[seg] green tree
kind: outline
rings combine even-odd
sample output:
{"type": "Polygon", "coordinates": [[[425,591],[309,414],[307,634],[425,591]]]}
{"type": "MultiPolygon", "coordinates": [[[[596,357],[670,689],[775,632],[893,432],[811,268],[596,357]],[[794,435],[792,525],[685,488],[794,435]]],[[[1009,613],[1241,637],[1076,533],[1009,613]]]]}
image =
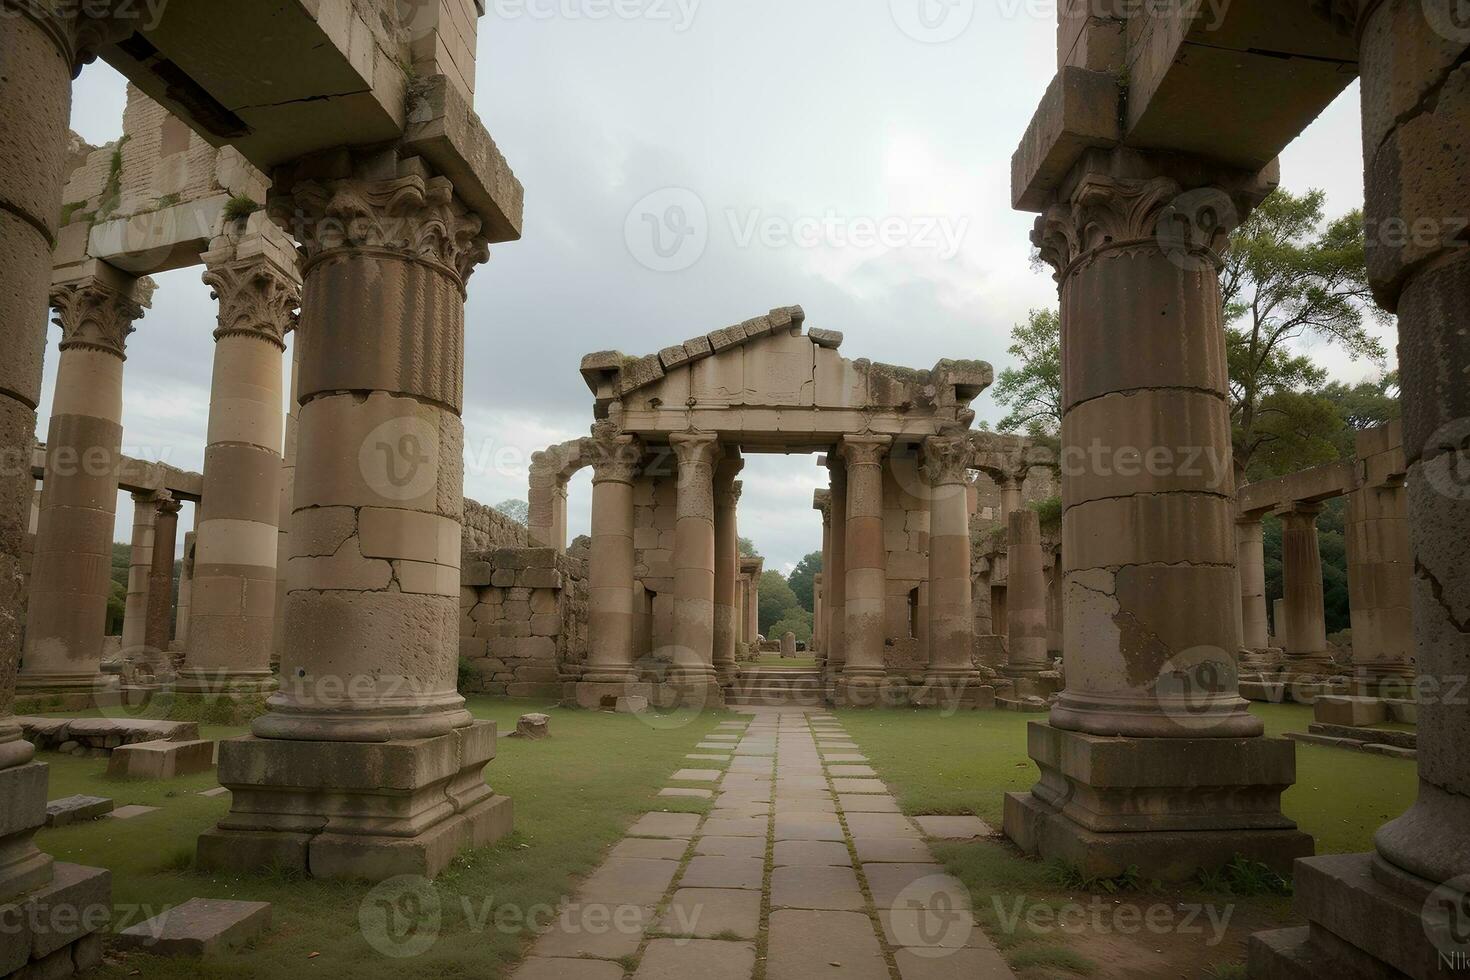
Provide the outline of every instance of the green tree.
{"type": "Polygon", "coordinates": [[[787,580],[802,609],[810,613],[814,612],[814,599],[815,575],[823,570],[823,557],[821,552],[814,552],[804,556],[794,569],[787,580]]]}
{"type": "Polygon", "coordinates": [[[1001,432],[1023,431],[1032,436],[1056,436],[1060,430],[1062,412],[1060,334],[1060,319],[1058,311],[1037,309],[1030,312],[1027,322],[1014,327],[1008,353],[1017,359],[1019,366],[1003,369],[992,390],[996,401],[1008,407],[1009,413],[997,424],[1001,432]]]}
{"type": "Polygon", "coordinates": [[[794,610],[800,609],[800,605],[795,594],[785,578],[778,572],[769,570],[762,573],[758,586],[759,608],[759,623],[761,634],[771,638],[770,629],[794,610]]]}
{"type": "Polygon", "coordinates": [[[741,557],[748,557],[757,558],[762,557],[756,548],[752,540],[747,537],[742,536],[738,538],[738,549],[741,557]]]}
{"type": "MultiPolygon", "coordinates": [[[[1307,433],[1305,426],[1326,417],[1298,401],[1270,402],[1275,394],[1320,388],[1326,375],[1308,359],[1290,352],[1292,343],[1309,338],[1327,342],[1347,353],[1352,360],[1366,359],[1381,365],[1386,359],[1386,349],[1366,330],[1366,318],[1384,316],[1373,304],[1367,280],[1362,212],[1354,211],[1329,221],[1325,217],[1325,193],[1313,189],[1300,197],[1278,188],[1233,232],[1220,279],[1226,322],[1235,461],[1238,470],[1249,474],[1255,454],[1291,434],[1300,446],[1317,447],[1320,440],[1335,441],[1336,431],[1307,433]]],[[[1272,451],[1280,463],[1282,446],[1272,451]]]]}
{"type": "Polygon", "coordinates": [[[492,506],[494,510],[522,525],[527,527],[529,520],[529,506],[527,501],[519,498],[510,498],[492,506]]]}
{"type": "Polygon", "coordinates": [[[1386,424],[1399,418],[1401,413],[1397,372],[1392,372],[1377,381],[1364,381],[1352,386],[1338,381],[1327,385],[1320,393],[1321,397],[1334,405],[1343,423],[1338,442],[1339,456],[1344,459],[1352,459],[1355,455],[1355,437],[1357,432],[1386,424]]]}
{"type": "Polygon", "coordinates": [[[772,625],[767,635],[770,639],[779,639],[788,631],[793,633],[797,642],[801,643],[810,644],[812,638],[814,618],[810,611],[798,607],[790,609],[784,617],[772,625]]]}

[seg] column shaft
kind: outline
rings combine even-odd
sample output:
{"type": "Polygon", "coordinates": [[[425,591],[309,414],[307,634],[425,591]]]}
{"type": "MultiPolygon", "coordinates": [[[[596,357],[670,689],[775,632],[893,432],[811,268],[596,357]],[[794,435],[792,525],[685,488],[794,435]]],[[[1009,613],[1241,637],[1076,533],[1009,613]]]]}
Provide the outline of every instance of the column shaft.
{"type": "Polygon", "coordinates": [[[299,417],[299,378],[301,339],[298,327],[293,327],[293,335],[290,345],[290,369],[277,516],[278,531],[276,569],[276,596],[274,605],[271,662],[279,666],[284,648],[285,638],[285,609],[291,553],[290,531],[293,508],[299,417]]]}
{"type": "Polygon", "coordinates": [[[1031,678],[1050,667],[1046,620],[1047,592],[1039,517],[1036,511],[1023,507],[1011,512],[1008,517],[1008,557],[1007,620],[1009,659],[1005,674],[1019,678],[1031,678]]]}
{"type": "Polygon", "coordinates": [[[1316,519],[1321,505],[1297,505],[1281,513],[1284,593],[1286,618],[1286,666],[1294,672],[1323,672],[1331,669],[1331,657],[1327,647],[1323,579],[1316,519]]]}
{"type": "Polygon", "coordinates": [[[169,498],[159,502],[151,553],[147,602],[147,622],[144,647],[144,657],[152,666],[155,677],[162,671],[171,672],[169,653],[173,622],[173,578],[180,504],[169,498]]]}
{"type": "MultiPolygon", "coordinates": [[[[636,681],[635,621],[641,611],[634,604],[634,482],[643,446],[631,436],[621,435],[606,426],[593,440],[593,489],[592,498],[589,603],[589,643],[588,664],[582,678],[584,685],[624,685],[636,681]]],[[[588,702],[579,695],[579,703],[589,707],[598,706],[601,696],[618,693],[587,689],[588,702]]]]}
{"type": "Polygon", "coordinates": [[[714,434],[687,433],[671,435],[670,442],[678,458],[677,502],[674,558],[674,611],[671,679],[680,687],[708,687],[713,681],[715,571],[714,468],[720,447],[714,434]]]}
{"type": "Polygon", "coordinates": [[[1346,539],[1354,667],[1358,680],[1371,688],[1388,679],[1408,679],[1414,675],[1412,600],[1414,578],[1408,517],[1408,491],[1404,485],[1361,488],[1348,496],[1346,539]]]}
{"type": "Polygon", "coordinates": [[[714,577],[713,665],[722,685],[729,687],[736,677],[735,651],[738,611],[735,600],[735,586],[739,560],[737,508],[742,486],[735,477],[744,465],[737,455],[727,454],[716,467],[714,493],[714,577]]]}
{"type": "Polygon", "coordinates": [[[883,462],[893,439],[887,436],[851,436],[844,438],[840,451],[847,468],[844,569],[845,567],[844,664],[841,696],[852,703],[874,703],[865,691],[886,676],[884,661],[886,614],[886,556],[883,534],[883,462]]]}
{"type": "Polygon", "coordinates": [[[1261,520],[1242,520],[1236,523],[1237,557],[1240,582],[1242,621],[1242,645],[1247,650],[1262,650],[1269,647],[1265,581],[1264,550],[1264,529],[1261,520]]]}
{"type": "Polygon", "coordinates": [[[121,644],[123,655],[128,657],[144,645],[146,634],[149,587],[155,524],[158,516],[158,502],[154,495],[134,493],[132,497],[134,508],[134,518],[121,644]]]}
{"type": "Polygon", "coordinates": [[[846,570],[847,536],[846,531],[847,509],[847,474],[844,462],[835,453],[829,458],[830,528],[829,560],[824,566],[829,586],[828,600],[825,607],[827,652],[826,659],[826,678],[830,683],[842,675],[846,661],[846,570]]]}
{"type": "Polygon", "coordinates": [[[949,704],[974,700],[979,676],[974,664],[974,637],[969,496],[966,478],[972,454],[966,436],[960,435],[931,437],[924,442],[922,474],[929,493],[928,665],[921,702],[949,704]]]}

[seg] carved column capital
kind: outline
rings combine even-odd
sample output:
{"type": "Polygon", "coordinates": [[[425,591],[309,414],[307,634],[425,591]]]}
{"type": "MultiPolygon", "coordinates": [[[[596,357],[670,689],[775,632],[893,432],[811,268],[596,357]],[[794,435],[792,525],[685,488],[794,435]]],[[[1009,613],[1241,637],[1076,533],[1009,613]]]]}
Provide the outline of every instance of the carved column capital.
{"type": "Polygon", "coordinates": [[[637,475],[644,452],[643,444],[637,437],[623,433],[614,427],[599,423],[593,430],[592,438],[588,442],[588,449],[594,473],[592,483],[612,482],[631,483],[637,475]]]}
{"type": "Polygon", "coordinates": [[[720,446],[717,436],[711,433],[675,433],[669,436],[670,445],[678,459],[681,472],[687,467],[699,466],[712,468],[720,455],[720,446]]]}
{"type": "Polygon", "coordinates": [[[109,282],[98,276],[90,276],[76,282],[52,287],[50,303],[56,314],[52,321],[62,329],[61,351],[76,348],[94,349],[125,359],[126,339],[135,329],[135,323],[150,305],[155,286],[152,280],[146,277],[132,282],[132,290],[126,289],[123,281],[109,282]]]}
{"type": "Polygon", "coordinates": [[[716,505],[722,508],[735,509],[743,491],[743,483],[739,480],[732,480],[728,488],[717,490],[716,505]]]}
{"type": "Polygon", "coordinates": [[[969,439],[962,435],[937,435],[926,438],[923,444],[922,474],[929,485],[934,487],[964,483],[972,458],[972,449],[969,439]]]}
{"type": "Polygon", "coordinates": [[[452,277],[462,288],[477,265],[489,259],[488,239],[482,233],[482,219],[459,199],[449,178],[428,175],[418,160],[399,160],[399,177],[377,178],[357,175],[288,181],[284,190],[273,195],[270,205],[271,216],[305,248],[308,264],[345,250],[375,251],[426,264],[452,277]]]}
{"type": "Polygon", "coordinates": [[[85,4],[72,0],[0,0],[0,8],[7,16],[20,15],[32,20],[48,35],[68,65],[73,79],[78,76],[84,66],[94,62],[103,48],[126,38],[140,27],[146,11],[142,4],[125,0],[89,0],[85,4]]]}
{"type": "Polygon", "coordinates": [[[849,468],[866,465],[879,466],[891,447],[892,436],[863,435],[845,436],[839,447],[839,451],[849,468]]]}
{"type": "Polygon", "coordinates": [[[301,302],[301,288],[298,280],[263,258],[232,261],[208,266],[201,277],[219,303],[218,326],[214,333],[215,341],[234,335],[252,336],[284,350],[286,333],[292,328],[293,314],[301,302]]]}
{"type": "Polygon", "coordinates": [[[155,505],[160,516],[174,516],[180,513],[182,509],[182,502],[174,498],[170,491],[163,490],[153,495],[155,505]]]}
{"type": "Polygon", "coordinates": [[[814,491],[813,504],[813,509],[821,513],[824,523],[830,522],[831,516],[831,494],[830,490],[823,490],[819,489],[814,491]]]}

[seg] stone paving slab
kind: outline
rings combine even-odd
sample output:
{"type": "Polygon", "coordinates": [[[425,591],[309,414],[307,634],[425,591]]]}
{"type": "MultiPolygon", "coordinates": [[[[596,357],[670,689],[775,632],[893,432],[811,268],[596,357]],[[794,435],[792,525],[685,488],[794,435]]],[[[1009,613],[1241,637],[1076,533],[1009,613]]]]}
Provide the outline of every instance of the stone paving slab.
{"type": "Polygon", "coordinates": [[[780,867],[773,870],[771,876],[771,904],[773,908],[790,908],[839,911],[843,910],[862,911],[865,907],[865,900],[859,887],[857,876],[852,867],[780,867]]]}
{"type": "Polygon", "coordinates": [[[755,890],[700,888],[680,888],[675,892],[668,909],[658,923],[658,930],[666,935],[708,938],[732,935],[752,940],[759,934],[762,894],[755,890]]]}
{"type": "Polygon", "coordinates": [[[851,752],[840,752],[838,753],[831,753],[825,756],[826,762],[847,764],[852,763],[866,763],[868,760],[866,756],[861,753],[851,752]]]}
{"type": "Polygon", "coordinates": [[[703,829],[705,833],[715,836],[750,837],[766,838],[769,821],[764,817],[750,817],[741,819],[719,818],[710,818],[703,829]]]}
{"type": "Polygon", "coordinates": [[[932,863],[871,863],[863,862],[863,871],[875,904],[880,908],[900,907],[915,908],[953,909],[957,900],[963,903],[960,907],[968,908],[969,904],[968,891],[939,865],[932,863]]]}
{"type": "Polygon", "coordinates": [[[845,816],[850,833],[855,837],[908,838],[918,838],[922,836],[918,829],[902,814],[894,813],[873,813],[851,812],[845,816]]]}
{"type": "Polygon", "coordinates": [[[970,816],[953,816],[933,815],[915,817],[914,821],[928,838],[940,840],[968,840],[991,836],[994,832],[990,826],[978,817],[970,816]]]}
{"type": "Polygon", "coordinates": [[[704,939],[689,941],[657,939],[650,943],[634,976],[634,980],[745,980],[750,980],[755,967],[755,949],[752,943],[716,941],[704,939]]]}
{"type": "Polygon", "coordinates": [[[869,793],[884,794],[888,793],[888,788],[880,779],[872,778],[833,778],[832,783],[833,788],[838,794],[849,793],[869,793]]]}
{"type": "Polygon", "coordinates": [[[672,860],[681,861],[688,848],[689,840],[676,838],[672,839],[630,838],[624,839],[613,846],[609,853],[609,858],[635,858],[672,860]]]}
{"type": "Polygon", "coordinates": [[[761,858],[724,857],[699,855],[691,859],[679,883],[683,888],[762,889],[764,877],[764,862],[761,858]]]}
{"type": "Polygon", "coordinates": [[[731,837],[705,836],[695,842],[695,855],[747,858],[763,858],[766,849],[765,840],[752,837],[731,837]]]}
{"type": "Polygon", "coordinates": [[[145,815],[156,811],[160,808],[134,804],[115,808],[105,815],[109,818],[126,820],[145,815]]]}
{"type": "Polygon", "coordinates": [[[653,837],[676,837],[689,838],[698,826],[701,817],[697,814],[682,814],[655,812],[646,814],[633,824],[628,832],[630,836],[653,837]]]}
{"type": "Polygon", "coordinates": [[[851,867],[852,863],[851,855],[845,842],[825,841],[806,841],[788,840],[776,842],[773,849],[773,865],[778,868],[785,866],[802,867],[840,866],[851,867]]]}
{"type": "Polygon", "coordinates": [[[766,976],[768,980],[889,980],[890,974],[870,918],[863,913],[831,911],[778,910],[771,912],[766,976]]]}
{"type": "Polygon", "coordinates": [[[853,843],[859,861],[865,864],[872,863],[926,863],[932,861],[932,856],[927,846],[920,839],[895,839],[854,837],[853,843]]]}
{"type": "Polygon", "coordinates": [[[568,905],[548,931],[533,944],[531,956],[552,958],[569,957],[591,957],[613,960],[636,953],[642,942],[644,931],[652,922],[652,910],[637,905],[621,905],[611,909],[602,908],[600,902],[568,905]]]}
{"type": "Polygon", "coordinates": [[[876,777],[877,773],[871,766],[863,764],[843,764],[828,766],[828,772],[833,778],[867,777],[876,777]]]}
{"type": "Polygon", "coordinates": [[[901,949],[894,954],[902,980],[1014,980],[1014,976],[1003,956],[993,949],[965,949],[955,950],[942,957],[927,955],[928,951],[901,949]]]}
{"type": "Polygon", "coordinates": [[[975,925],[972,914],[964,909],[931,910],[919,909],[885,910],[881,908],[878,913],[884,936],[889,945],[897,948],[912,947],[935,949],[955,949],[971,947],[993,948],[979,927],[975,925]]]}
{"type": "Polygon", "coordinates": [[[669,787],[660,790],[657,795],[661,797],[686,798],[697,798],[708,799],[714,797],[714,791],[709,789],[682,787],[669,787]]]}
{"type": "Polygon", "coordinates": [[[807,811],[797,811],[789,813],[777,812],[774,823],[775,840],[816,840],[845,841],[845,835],[835,815],[826,813],[807,811]]]}
{"type": "Polygon", "coordinates": [[[578,892],[578,901],[588,901],[635,905],[654,905],[663,897],[679,868],[679,862],[674,860],[626,858],[614,858],[608,860],[585,880],[578,892]]]}
{"type": "Polygon", "coordinates": [[[845,813],[900,813],[896,799],[890,796],[879,794],[840,794],[837,801],[845,813]]]}
{"type": "Polygon", "coordinates": [[[622,980],[624,972],[619,964],[605,961],[536,957],[532,956],[525,961],[513,976],[513,980],[622,980]]]}
{"type": "Polygon", "coordinates": [[[730,762],[732,757],[728,754],[702,753],[687,754],[685,759],[699,761],[711,761],[730,762]]]}
{"type": "Polygon", "coordinates": [[[708,769],[680,769],[674,773],[671,779],[677,782],[716,782],[724,775],[724,770],[708,769]]]}

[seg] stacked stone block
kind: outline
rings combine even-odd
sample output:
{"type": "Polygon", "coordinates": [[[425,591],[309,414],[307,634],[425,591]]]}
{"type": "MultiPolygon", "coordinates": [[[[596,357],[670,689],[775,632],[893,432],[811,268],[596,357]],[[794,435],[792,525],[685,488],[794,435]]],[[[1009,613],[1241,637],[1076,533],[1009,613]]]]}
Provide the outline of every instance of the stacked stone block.
{"type": "Polygon", "coordinates": [[[551,548],[505,548],[467,555],[461,587],[461,659],[472,671],[471,692],[518,697],[560,697],[563,677],[586,661],[588,609],[588,574],[586,560],[567,556],[551,548]]]}

